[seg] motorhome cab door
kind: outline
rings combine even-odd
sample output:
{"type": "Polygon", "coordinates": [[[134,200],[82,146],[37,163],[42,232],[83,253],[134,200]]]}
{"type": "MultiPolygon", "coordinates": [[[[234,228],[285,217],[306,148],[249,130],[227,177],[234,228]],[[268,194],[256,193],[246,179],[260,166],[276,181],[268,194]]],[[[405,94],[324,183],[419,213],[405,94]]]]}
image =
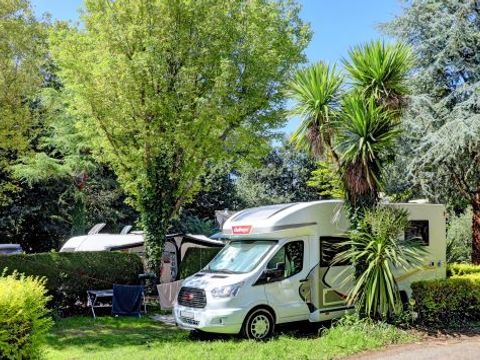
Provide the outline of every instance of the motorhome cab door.
{"type": "Polygon", "coordinates": [[[308,273],[308,247],[308,242],[303,239],[292,239],[281,246],[269,261],[263,274],[259,281],[265,285],[265,291],[268,303],[275,309],[278,323],[304,320],[308,319],[309,310],[305,300],[302,297],[302,285],[306,284],[306,277],[308,273]]]}

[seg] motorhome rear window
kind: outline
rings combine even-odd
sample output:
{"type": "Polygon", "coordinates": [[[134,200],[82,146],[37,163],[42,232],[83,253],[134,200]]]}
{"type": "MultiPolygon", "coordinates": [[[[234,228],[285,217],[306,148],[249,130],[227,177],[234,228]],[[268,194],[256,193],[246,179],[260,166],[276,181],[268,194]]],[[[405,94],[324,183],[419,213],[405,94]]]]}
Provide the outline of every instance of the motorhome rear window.
{"type": "Polygon", "coordinates": [[[410,220],[405,231],[405,239],[408,240],[416,239],[421,241],[424,246],[429,246],[429,220],[410,220]]]}
{"type": "MultiPolygon", "coordinates": [[[[343,237],[323,236],[320,239],[320,251],[321,249],[320,266],[323,267],[327,267],[332,266],[332,263],[336,255],[348,249],[348,245],[340,244],[348,240],[343,237]]],[[[340,262],[334,264],[334,266],[343,266],[350,265],[348,261],[340,262]]]]}

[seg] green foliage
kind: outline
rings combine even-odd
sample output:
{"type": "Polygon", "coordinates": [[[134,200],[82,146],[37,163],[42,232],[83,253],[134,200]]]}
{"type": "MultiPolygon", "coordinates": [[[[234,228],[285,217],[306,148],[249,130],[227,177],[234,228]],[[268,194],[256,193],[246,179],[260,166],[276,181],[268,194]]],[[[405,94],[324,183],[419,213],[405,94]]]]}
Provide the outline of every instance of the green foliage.
{"type": "Polygon", "coordinates": [[[49,299],[46,295],[45,280],[35,277],[14,274],[0,278],[0,358],[8,360],[40,358],[41,346],[44,342],[45,336],[53,323],[48,316],[48,312],[46,305],[49,299]]]}
{"type": "Polygon", "coordinates": [[[188,248],[180,265],[179,279],[184,279],[194,274],[204,268],[214,257],[222,248],[199,248],[191,247],[193,248],[188,248]]]}
{"type": "Polygon", "coordinates": [[[469,203],[472,207],[472,232],[473,236],[472,261],[480,264],[480,146],[480,123],[479,110],[480,62],[478,57],[480,46],[480,28],[477,19],[479,14],[477,1],[471,0],[461,1],[451,0],[434,0],[430,1],[412,1],[405,6],[403,13],[388,24],[384,25],[386,32],[411,45],[416,56],[416,60],[410,81],[415,93],[404,119],[407,131],[402,143],[408,146],[403,152],[408,163],[407,174],[411,174],[410,178],[411,186],[419,188],[423,194],[438,202],[445,202],[456,212],[463,211],[469,203]]]}
{"type": "Polygon", "coordinates": [[[452,263],[454,264],[448,264],[447,267],[447,275],[448,277],[455,276],[461,276],[473,274],[480,274],[480,266],[478,265],[466,264],[456,263],[452,263]]]}
{"type": "MultiPolygon", "coordinates": [[[[191,215],[182,212],[178,218],[174,219],[169,230],[170,233],[174,233],[195,234],[201,234],[207,236],[214,234],[218,230],[217,225],[215,220],[210,218],[200,218],[195,215],[191,215]]],[[[212,212],[212,218],[213,216],[213,210],[212,212]]]]}
{"type": "Polygon", "coordinates": [[[376,202],[378,195],[378,189],[382,189],[381,175],[385,165],[391,160],[394,142],[400,132],[399,124],[394,120],[391,112],[382,107],[377,105],[374,96],[367,99],[355,94],[343,98],[343,116],[338,125],[338,138],[336,148],[341,155],[345,186],[348,200],[353,204],[370,207],[376,202]],[[366,199],[364,203],[361,202],[366,199]]]}
{"type": "Polygon", "coordinates": [[[0,0],[0,58],[0,67],[1,71],[0,84],[0,206],[12,204],[12,192],[18,191],[18,186],[10,177],[10,168],[15,162],[18,157],[28,151],[29,142],[34,138],[36,125],[38,120],[38,108],[36,104],[36,96],[43,80],[41,71],[46,59],[46,24],[38,21],[35,17],[28,1],[24,0],[0,0]]]}
{"type": "Polygon", "coordinates": [[[409,92],[407,85],[407,74],[413,64],[413,57],[410,48],[402,43],[385,44],[379,41],[375,41],[355,47],[349,51],[349,59],[344,61],[344,65],[351,78],[353,88],[360,92],[365,100],[372,98],[379,104],[391,111],[399,109],[404,96],[409,92]]]}
{"type": "Polygon", "coordinates": [[[446,279],[416,282],[411,285],[413,291],[412,296],[415,300],[415,308],[419,316],[418,320],[423,323],[430,326],[446,327],[459,326],[468,322],[480,320],[480,274],[477,272],[462,276],[456,275],[446,279]]]}
{"type": "Polygon", "coordinates": [[[320,62],[298,71],[295,76],[289,84],[287,93],[294,102],[294,106],[291,111],[292,116],[300,116],[302,121],[291,137],[291,141],[295,144],[297,148],[306,151],[316,156],[331,155],[333,150],[332,143],[333,124],[338,114],[341,95],[341,87],[343,83],[343,78],[334,66],[330,68],[327,64],[320,62]]]}
{"type": "Polygon", "coordinates": [[[447,263],[460,262],[471,262],[472,243],[472,211],[469,207],[464,213],[457,215],[453,214],[448,218],[447,239],[447,263]]]}
{"type": "Polygon", "coordinates": [[[123,284],[134,284],[138,282],[138,274],[143,273],[143,265],[141,259],[135,254],[128,254],[112,252],[91,252],[57,253],[40,253],[39,254],[0,256],[0,269],[7,268],[8,273],[15,271],[28,275],[45,277],[48,294],[52,296],[49,307],[53,308],[61,314],[67,314],[71,311],[77,310],[78,302],[84,305],[86,300],[86,291],[90,289],[110,289],[114,283],[123,284]]]}
{"type": "Polygon", "coordinates": [[[319,195],[323,198],[343,199],[345,197],[345,193],[343,188],[343,184],[340,177],[336,171],[335,167],[331,162],[323,161],[319,161],[316,165],[317,168],[311,172],[311,176],[307,183],[308,186],[317,190],[319,195]]]}
{"type": "Polygon", "coordinates": [[[407,93],[407,75],[412,59],[410,49],[404,44],[385,44],[379,41],[375,41],[353,48],[350,52],[350,60],[344,60],[345,68],[350,76],[351,88],[342,92],[343,77],[332,67],[319,63],[299,71],[289,85],[289,94],[294,103],[293,112],[302,117],[302,122],[290,140],[296,144],[309,149],[311,153],[325,161],[332,161],[342,179],[352,219],[355,223],[357,210],[371,207],[378,201],[378,194],[384,184],[384,169],[393,159],[395,140],[400,132],[398,117],[404,103],[404,98],[407,93]]]}
{"type": "Polygon", "coordinates": [[[227,360],[240,358],[262,360],[310,359],[323,360],[340,358],[366,350],[380,348],[392,344],[398,344],[414,341],[416,337],[405,331],[384,323],[377,323],[335,324],[332,328],[322,331],[321,337],[312,332],[298,334],[288,330],[267,342],[255,342],[233,338],[213,338],[206,342],[193,339],[189,333],[146,317],[138,318],[120,317],[122,318],[100,317],[95,320],[85,317],[74,317],[58,320],[48,340],[46,351],[47,359],[79,359],[88,358],[94,360],[124,359],[139,360],[154,357],[175,360],[196,360],[200,357],[211,360],[227,360]]]}
{"type": "Polygon", "coordinates": [[[425,251],[419,242],[414,239],[399,240],[399,237],[405,229],[408,223],[408,213],[404,210],[391,207],[379,206],[372,209],[366,210],[356,229],[349,231],[349,240],[341,244],[348,248],[337,255],[334,262],[350,262],[365,270],[356,276],[353,287],[348,295],[348,303],[354,303],[358,306],[360,313],[372,318],[383,319],[398,313],[401,309],[401,301],[398,286],[391,269],[407,269],[421,264],[425,251]]]}
{"type": "Polygon", "coordinates": [[[235,185],[236,193],[240,201],[238,207],[240,208],[253,207],[273,204],[293,202],[317,200],[319,196],[314,190],[308,187],[307,183],[310,177],[311,172],[315,169],[315,163],[306,153],[294,150],[292,146],[284,143],[279,147],[271,149],[270,153],[261,160],[260,167],[250,163],[243,163],[239,169],[235,181],[235,185]]]}
{"type": "Polygon", "coordinates": [[[89,141],[95,156],[107,162],[114,170],[124,191],[133,198],[137,209],[141,212],[150,267],[158,270],[165,234],[170,218],[200,190],[201,179],[210,163],[216,164],[244,158],[263,149],[274,135],[273,129],[283,124],[282,110],[285,101],[281,90],[295,66],[305,60],[302,53],[310,38],[309,27],[299,19],[299,7],[295,2],[262,0],[233,2],[199,1],[147,1],[125,0],[110,2],[87,0],[81,20],[82,28],[72,29],[61,23],[52,33],[51,39],[53,56],[60,69],[59,74],[79,127],[89,141]]]}

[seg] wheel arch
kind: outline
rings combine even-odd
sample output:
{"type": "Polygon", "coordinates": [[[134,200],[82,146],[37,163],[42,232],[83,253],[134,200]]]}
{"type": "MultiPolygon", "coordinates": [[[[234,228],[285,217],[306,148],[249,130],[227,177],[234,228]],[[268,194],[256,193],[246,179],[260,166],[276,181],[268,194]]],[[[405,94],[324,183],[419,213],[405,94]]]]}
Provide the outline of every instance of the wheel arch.
{"type": "Polygon", "coordinates": [[[247,321],[248,317],[255,311],[261,309],[266,310],[272,314],[274,324],[276,324],[277,318],[277,316],[274,309],[270,305],[264,304],[258,304],[260,305],[256,305],[249,310],[245,316],[244,321],[244,322],[247,321]]]}

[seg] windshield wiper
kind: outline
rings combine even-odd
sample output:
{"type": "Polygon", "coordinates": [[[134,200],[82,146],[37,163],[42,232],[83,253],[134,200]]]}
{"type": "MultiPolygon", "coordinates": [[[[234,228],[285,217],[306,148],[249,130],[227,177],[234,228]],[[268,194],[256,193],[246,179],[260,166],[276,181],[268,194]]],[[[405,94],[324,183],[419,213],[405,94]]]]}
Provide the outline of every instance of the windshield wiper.
{"type": "Polygon", "coordinates": [[[204,270],[214,273],[222,273],[233,274],[238,273],[238,272],[227,269],[222,268],[220,269],[215,269],[207,268],[204,270]]]}

